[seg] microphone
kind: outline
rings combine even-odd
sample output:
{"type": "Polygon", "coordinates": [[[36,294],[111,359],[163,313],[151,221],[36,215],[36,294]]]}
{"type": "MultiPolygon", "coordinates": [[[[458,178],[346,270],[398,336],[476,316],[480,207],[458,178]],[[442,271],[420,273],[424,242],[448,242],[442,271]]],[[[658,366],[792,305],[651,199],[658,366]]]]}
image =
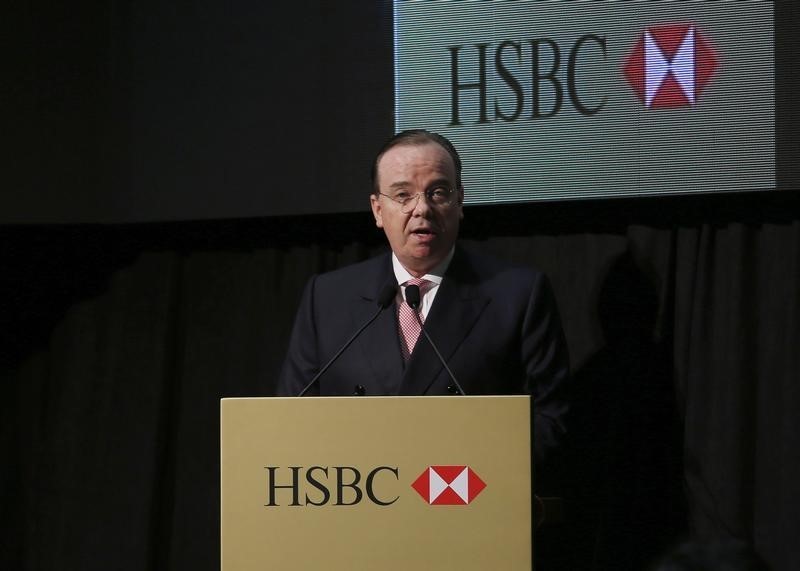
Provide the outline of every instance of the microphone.
{"type": "Polygon", "coordinates": [[[437,356],[449,375],[458,391],[462,396],[466,396],[466,394],[440,353],[437,347],[423,325],[422,320],[417,310],[421,302],[419,286],[415,285],[408,285],[405,290],[406,303],[412,308],[423,333],[435,352],[437,356]]]}
{"type": "Polygon", "coordinates": [[[353,342],[380,314],[385,309],[390,305],[396,294],[397,289],[397,285],[392,283],[387,283],[381,290],[377,299],[378,309],[369,320],[364,323],[347,341],[321,369],[303,389],[297,396],[302,397],[353,342]]]}

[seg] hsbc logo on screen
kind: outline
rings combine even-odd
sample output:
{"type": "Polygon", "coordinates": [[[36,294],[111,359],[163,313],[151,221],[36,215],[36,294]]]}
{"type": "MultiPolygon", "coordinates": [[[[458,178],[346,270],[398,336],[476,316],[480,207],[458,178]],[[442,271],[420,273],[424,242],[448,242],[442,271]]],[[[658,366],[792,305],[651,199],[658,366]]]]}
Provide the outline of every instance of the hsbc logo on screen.
{"type": "MultiPolygon", "coordinates": [[[[593,116],[601,112],[610,100],[602,82],[591,78],[599,69],[608,70],[608,48],[613,39],[604,34],[586,33],[567,45],[547,37],[522,40],[508,39],[497,44],[483,43],[448,46],[451,106],[449,126],[545,119],[557,116],[568,106],[581,115],[593,116]],[[467,99],[478,104],[468,108],[465,103],[467,99]],[[489,78],[492,73],[494,77],[491,92],[489,78]]],[[[675,23],[649,26],[640,33],[624,60],[620,63],[619,80],[626,82],[643,105],[650,110],[698,106],[701,95],[717,71],[719,58],[707,34],[693,23],[675,23]]]]}
{"type": "Polygon", "coordinates": [[[624,66],[624,75],[640,100],[648,109],[683,107],[696,105],[700,95],[709,82],[718,64],[716,55],[709,42],[698,28],[691,24],[676,24],[674,25],[655,26],[645,30],[638,39],[624,66]]]}
{"type": "MultiPolygon", "coordinates": [[[[395,466],[379,466],[369,469],[352,466],[266,466],[265,507],[288,506],[292,507],[309,506],[350,506],[367,503],[385,507],[390,506],[400,499],[403,486],[400,482],[399,468],[395,466]]],[[[430,505],[469,505],[486,487],[486,483],[467,465],[437,465],[426,468],[410,486],[430,505]]]]}

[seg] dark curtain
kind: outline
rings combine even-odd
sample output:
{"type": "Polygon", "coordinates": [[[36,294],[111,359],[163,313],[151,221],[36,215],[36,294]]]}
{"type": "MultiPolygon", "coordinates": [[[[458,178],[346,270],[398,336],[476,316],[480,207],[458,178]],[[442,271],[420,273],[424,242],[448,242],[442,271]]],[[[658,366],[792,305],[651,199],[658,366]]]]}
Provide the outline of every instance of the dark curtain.
{"type": "MultiPolygon", "coordinates": [[[[216,569],[219,565],[219,398],[271,394],[303,283],[312,273],[340,267],[384,250],[384,241],[366,213],[356,215],[130,226],[8,227],[1,229],[2,360],[0,507],[6,530],[0,541],[1,569],[216,569]]],[[[682,537],[734,536],[751,542],[775,571],[793,571],[800,554],[800,458],[795,447],[800,433],[800,222],[783,204],[772,213],[750,212],[715,220],[701,213],[670,221],[615,222],[576,207],[467,209],[463,232],[465,245],[543,269],[552,279],[569,343],[576,386],[574,453],[565,464],[565,521],[537,531],[536,544],[553,569],[642,569],[682,537]]]]}

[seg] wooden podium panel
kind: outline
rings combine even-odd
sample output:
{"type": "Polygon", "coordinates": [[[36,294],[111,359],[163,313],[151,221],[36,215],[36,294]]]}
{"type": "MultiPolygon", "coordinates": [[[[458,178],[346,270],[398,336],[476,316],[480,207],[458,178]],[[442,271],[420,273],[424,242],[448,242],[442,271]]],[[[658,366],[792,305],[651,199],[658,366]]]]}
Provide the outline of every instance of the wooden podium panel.
{"type": "Polygon", "coordinates": [[[381,570],[440,569],[476,570],[499,569],[532,569],[530,396],[428,396],[424,397],[381,397],[225,398],[221,400],[221,558],[223,571],[278,569],[381,570]]]}

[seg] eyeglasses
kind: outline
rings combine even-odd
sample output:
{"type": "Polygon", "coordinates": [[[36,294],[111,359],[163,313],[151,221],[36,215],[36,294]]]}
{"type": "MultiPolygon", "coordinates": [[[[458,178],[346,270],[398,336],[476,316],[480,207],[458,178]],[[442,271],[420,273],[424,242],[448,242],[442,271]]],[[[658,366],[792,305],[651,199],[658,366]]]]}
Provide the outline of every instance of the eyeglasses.
{"type": "Polygon", "coordinates": [[[401,212],[405,214],[411,213],[416,207],[420,197],[424,195],[428,203],[436,207],[446,207],[453,204],[455,197],[455,193],[454,189],[440,186],[431,188],[423,192],[411,194],[404,191],[400,191],[393,195],[377,192],[382,195],[400,205],[401,212]]]}

